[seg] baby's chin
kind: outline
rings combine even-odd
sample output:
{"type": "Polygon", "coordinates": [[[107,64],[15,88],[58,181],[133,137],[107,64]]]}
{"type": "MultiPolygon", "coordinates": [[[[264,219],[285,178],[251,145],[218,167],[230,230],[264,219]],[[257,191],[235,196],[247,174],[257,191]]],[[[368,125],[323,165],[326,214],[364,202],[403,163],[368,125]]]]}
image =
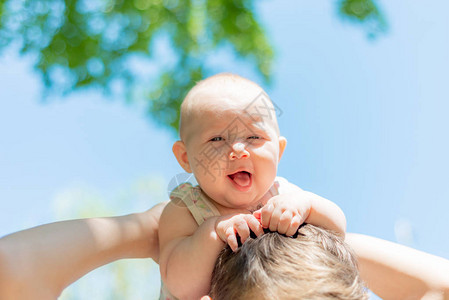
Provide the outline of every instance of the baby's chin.
{"type": "Polygon", "coordinates": [[[229,192],[225,194],[214,194],[213,192],[209,193],[206,191],[204,191],[212,200],[220,206],[227,209],[233,209],[240,210],[246,212],[254,211],[261,207],[268,199],[264,199],[264,194],[260,193],[257,193],[257,190],[253,189],[248,192],[229,192]]]}
{"type": "Polygon", "coordinates": [[[264,205],[261,202],[259,198],[261,197],[252,197],[248,195],[249,196],[242,196],[238,197],[241,199],[230,199],[226,201],[226,204],[221,204],[229,208],[231,208],[241,210],[245,212],[249,212],[251,213],[257,210],[264,205]]]}

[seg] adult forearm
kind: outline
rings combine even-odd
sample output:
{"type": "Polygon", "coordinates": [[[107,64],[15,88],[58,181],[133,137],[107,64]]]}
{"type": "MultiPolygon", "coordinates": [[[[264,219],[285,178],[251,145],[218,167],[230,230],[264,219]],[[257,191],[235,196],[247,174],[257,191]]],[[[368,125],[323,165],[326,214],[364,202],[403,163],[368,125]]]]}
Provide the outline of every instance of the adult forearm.
{"type": "Polygon", "coordinates": [[[360,273],[362,278],[371,290],[383,299],[419,299],[427,297],[434,299],[449,299],[449,261],[445,259],[404,246],[372,237],[359,234],[347,234],[346,241],[354,250],[358,258],[360,273]]]}
{"type": "Polygon", "coordinates": [[[0,239],[0,299],[55,299],[65,287],[90,271],[100,266],[121,258],[142,257],[153,257],[157,259],[158,253],[158,216],[155,210],[160,211],[159,207],[143,213],[117,217],[85,219],[58,222],[41,226],[15,233],[0,239]]]}

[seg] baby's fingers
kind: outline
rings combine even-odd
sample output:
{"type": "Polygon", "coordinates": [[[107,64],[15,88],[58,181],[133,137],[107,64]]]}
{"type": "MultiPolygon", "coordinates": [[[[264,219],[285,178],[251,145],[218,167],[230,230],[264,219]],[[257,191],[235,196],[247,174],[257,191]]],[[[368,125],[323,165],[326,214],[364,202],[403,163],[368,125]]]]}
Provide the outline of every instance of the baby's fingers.
{"type": "Polygon", "coordinates": [[[286,234],[286,233],[289,228],[293,217],[293,213],[289,210],[285,210],[280,217],[278,225],[277,231],[282,234],[286,234]]]}
{"type": "MultiPolygon", "coordinates": [[[[263,230],[262,226],[257,218],[251,215],[247,215],[245,218],[248,225],[252,232],[254,232],[255,235],[258,236],[262,235],[264,233],[263,230]]],[[[242,242],[243,244],[243,241],[242,242]]]]}
{"type": "Polygon", "coordinates": [[[260,222],[262,213],[262,209],[259,209],[253,212],[253,216],[260,222]]]}
{"type": "Polygon", "coordinates": [[[302,223],[302,219],[299,215],[295,215],[291,220],[290,224],[285,234],[285,235],[290,236],[291,236],[295,235],[299,228],[299,227],[302,223]]]}
{"type": "Polygon", "coordinates": [[[261,223],[263,227],[264,228],[268,228],[270,224],[271,218],[271,216],[274,210],[274,207],[272,203],[265,205],[261,210],[261,223]]]}
{"type": "Polygon", "coordinates": [[[233,227],[228,227],[226,230],[226,241],[227,243],[234,252],[237,250],[238,246],[237,238],[235,234],[235,231],[233,227]]]}
{"type": "Polygon", "coordinates": [[[283,212],[280,207],[276,207],[273,212],[271,216],[269,227],[270,231],[275,232],[273,231],[278,231],[278,229],[280,218],[283,213],[283,212]]]}
{"type": "Polygon", "coordinates": [[[246,218],[242,218],[235,221],[237,222],[234,223],[234,227],[240,237],[240,240],[242,244],[247,240],[250,235],[250,233],[249,226],[248,226],[246,218]]]}

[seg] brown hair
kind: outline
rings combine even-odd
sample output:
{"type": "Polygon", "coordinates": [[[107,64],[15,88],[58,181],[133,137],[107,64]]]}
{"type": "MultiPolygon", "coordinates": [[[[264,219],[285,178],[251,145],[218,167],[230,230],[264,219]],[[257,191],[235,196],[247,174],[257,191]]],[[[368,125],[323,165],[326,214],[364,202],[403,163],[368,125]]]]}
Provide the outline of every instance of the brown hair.
{"type": "Polygon", "coordinates": [[[213,300],[228,299],[343,299],[369,299],[359,276],[355,256],[347,244],[338,236],[328,231],[312,225],[306,224],[299,229],[297,238],[291,238],[280,235],[276,232],[265,234],[255,239],[249,239],[235,253],[228,247],[223,250],[216,262],[212,277],[210,296],[213,300]]]}

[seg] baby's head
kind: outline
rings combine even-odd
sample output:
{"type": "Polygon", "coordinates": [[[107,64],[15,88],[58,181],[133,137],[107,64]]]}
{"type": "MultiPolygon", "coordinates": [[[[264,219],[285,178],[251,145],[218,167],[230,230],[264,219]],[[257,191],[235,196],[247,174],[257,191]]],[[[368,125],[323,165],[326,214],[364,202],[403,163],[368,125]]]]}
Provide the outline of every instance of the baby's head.
{"type": "Polygon", "coordinates": [[[204,192],[216,202],[226,207],[237,208],[247,208],[257,206],[259,201],[270,188],[274,181],[277,170],[277,166],[286,145],[286,139],[280,136],[274,106],[269,98],[260,86],[249,80],[236,75],[224,73],[210,77],[200,82],[192,88],[182,103],[181,110],[180,135],[181,139],[174,144],[173,151],[180,165],[188,172],[193,172],[204,192]]]}
{"type": "Polygon", "coordinates": [[[359,276],[355,257],[350,248],[335,234],[307,223],[299,229],[298,238],[285,237],[275,232],[265,234],[255,239],[248,239],[235,253],[228,247],[223,250],[217,260],[212,277],[210,295],[213,300],[228,299],[259,299],[263,300],[274,299],[340,299],[351,300],[368,299],[366,291],[359,276]]]}

